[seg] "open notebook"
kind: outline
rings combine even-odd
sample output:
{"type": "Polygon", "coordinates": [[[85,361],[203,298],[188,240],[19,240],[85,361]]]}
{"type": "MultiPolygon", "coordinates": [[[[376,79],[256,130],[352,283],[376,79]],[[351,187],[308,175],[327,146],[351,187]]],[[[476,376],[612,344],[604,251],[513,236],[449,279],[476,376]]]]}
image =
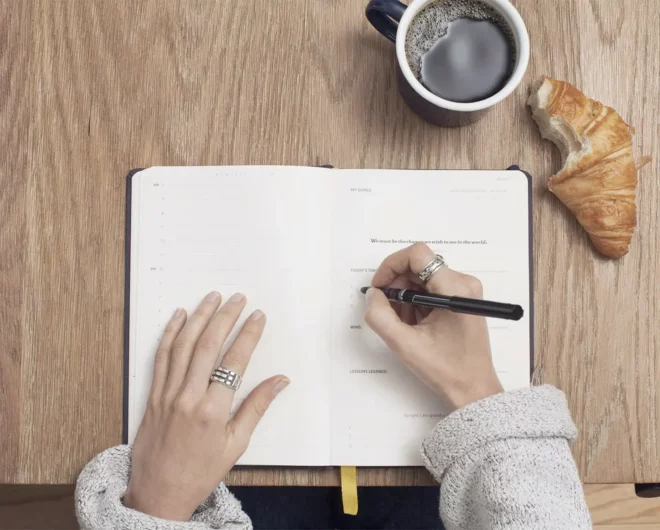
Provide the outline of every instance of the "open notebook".
{"type": "Polygon", "coordinates": [[[528,177],[521,171],[447,171],[339,170],[326,168],[257,166],[253,167],[157,167],[135,172],[128,181],[126,394],[125,399],[125,441],[132,442],[141,421],[150,388],[153,358],[162,329],[178,305],[192,311],[207,292],[217,290],[226,297],[240,291],[249,297],[244,317],[257,307],[267,314],[268,324],[235,399],[238,404],[259,381],[281,372],[292,380],[262,420],[239,464],[297,466],[357,465],[362,466],[421,466],[420,442],[443,414],[441,404],[369,331],[363,321],[364,299],[358,288],[369,284],[376,267],[389,254],[416,241],[424,241],[443,255],[452,268],[475,275],[483,281],[485,298],[523,305],[525,316],[518,322],[488,319],[495,366],[505,389],[529,386],[531,365],[530,200],[528,177]]]}

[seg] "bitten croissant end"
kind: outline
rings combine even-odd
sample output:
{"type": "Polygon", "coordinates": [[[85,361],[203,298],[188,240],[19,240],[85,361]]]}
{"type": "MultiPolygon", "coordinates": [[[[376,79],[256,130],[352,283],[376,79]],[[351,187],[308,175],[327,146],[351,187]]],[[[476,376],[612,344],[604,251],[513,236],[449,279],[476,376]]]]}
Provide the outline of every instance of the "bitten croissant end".
{"type": "Polygon", "coordinates": [[[625,123],[615,110],[587,97],[575,87],[565,82],[543,77],[533,83],[528,101],[543,138],[550,140],[559,147],[563,160],[563,168],[549,179],[548,187],[571,211],[588,234],[597,250],[610,258],[619,258],[627,253],[636,225],[636,199],[637,171],[632,150],[632,128],[625,123]]]}

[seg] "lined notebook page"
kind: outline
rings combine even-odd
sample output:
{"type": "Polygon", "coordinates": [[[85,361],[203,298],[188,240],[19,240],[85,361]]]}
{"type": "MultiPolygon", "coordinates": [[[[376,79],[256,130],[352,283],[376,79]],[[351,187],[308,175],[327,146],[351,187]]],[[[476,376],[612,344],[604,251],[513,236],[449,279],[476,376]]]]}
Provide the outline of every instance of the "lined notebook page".
{"type": "Polygon", "coordinates": [[[452,268],[476,276],[483,282],[485,299],[520,304],[525,310],[524,318],[517,322],[487,319],[496,371],[506,389],[530,386],[530,306],[528,180],[522,172],[342,170],[333,175],[333,234],[332,391],[332,460],[335,465],[390,466],[421,465],[420,443],[445,412],[436,396],[422,385],[363,324],[364,298],[358,292],[360,286],[369,285],[374,272],[384,257],[416,241],[424,241],[444,256],[452,268]]]}
{"type": "Polygon", "coordinates": [[[281,373],[288,375],[293,383],[277,399],[258,427],[247,452],[239,463],[267,465],[330,465],[330,433],[328,393],[329,305],[318,302],[328,294],[328,284],[318,280],[330,276],[329,209],[325,208],[327,179],[320,178],[330,170],[298,167],[200,167],[196,168],[153,168],[140,172],[133,178],[132,197],[129,404],[129,443],[133,440],[143,415],[151,382],[153,359],[159,338],[167,321],[178,305],[192,312],[206,292],[217,290],[227,299],[233,292],[243,292],[249,299],[242,319],[258,308],[266,312],[268,324],[234,402],[238,405],[248,392],[265,378],[281,373]]]}

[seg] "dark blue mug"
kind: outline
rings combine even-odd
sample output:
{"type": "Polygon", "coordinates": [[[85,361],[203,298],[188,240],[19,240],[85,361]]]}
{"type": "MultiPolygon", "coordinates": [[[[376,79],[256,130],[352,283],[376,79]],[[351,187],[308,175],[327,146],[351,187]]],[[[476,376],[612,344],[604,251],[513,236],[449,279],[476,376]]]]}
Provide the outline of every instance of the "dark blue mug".
{"type": "Polygon", "coordinates": [[[440,126],[453,127],[473,123],[483,116],[490,108],[510,95],[520,83],[528,65],[530,49],[529,37],[524,23],[518,12],[508,0],[478,0],[498,12],[509,26],[515,39],[516,51],[516,63],[510,78],[502,89],[493,95],[483,100],[467,103],[450,101],[440,97],[430,91],[416,78],[407,62],[405,50],[406,34],[414,17],[425,7],[437,0],[414,0],[408,6],[396,0],[371,0],[366,9],[367,20],[384,36],[395,44],[397,59],[397,78],[399,90],[407,105],[424,120],[440,126]]]}

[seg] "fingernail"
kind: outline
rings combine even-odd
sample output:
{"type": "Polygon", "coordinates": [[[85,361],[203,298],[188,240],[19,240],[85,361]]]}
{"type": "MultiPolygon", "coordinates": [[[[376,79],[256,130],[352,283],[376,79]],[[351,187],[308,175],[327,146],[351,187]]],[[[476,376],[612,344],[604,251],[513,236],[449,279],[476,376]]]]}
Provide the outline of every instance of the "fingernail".
{"type": "Polygon", "coordinates": [[[174,313],[173,318],[176,319],[180,318],[183,314],[184,310],[181,308],[177,308],[174,313]]]}
{"type": "Polygon", "coordinates": [[[219,293],[214,291],[214,292],[209,293],[206,297],[206,301],[213,302],[217,301],[220,297],[220,295],[219,293]]]}
{"type": "Polygon", "coordinates": [[[229,302],[234,303],[241,302],[246,297],[242,294],[240,293],[236,293],[232,295],[232,296],[229,300],[229,302]]]}
{"type": "Polygon", "coordinates": [[[366,301],[369,303],[375,294],[375,289],[373,288],[369,288],[365,294],[366,301]]]}
{"type": "Polygon", "coordinates": [[[282,377],[277,383],[274,388],[274,395],[277,395],[289,385],[290,381],[287,377],[282,377]]]}
{"type": "Polygon", "coordinates": [[[250,315],[249,320],[254,321],[260,320],[264,315],[264,313],[263,312],[259,310],[256,310],[250,315]]]}

